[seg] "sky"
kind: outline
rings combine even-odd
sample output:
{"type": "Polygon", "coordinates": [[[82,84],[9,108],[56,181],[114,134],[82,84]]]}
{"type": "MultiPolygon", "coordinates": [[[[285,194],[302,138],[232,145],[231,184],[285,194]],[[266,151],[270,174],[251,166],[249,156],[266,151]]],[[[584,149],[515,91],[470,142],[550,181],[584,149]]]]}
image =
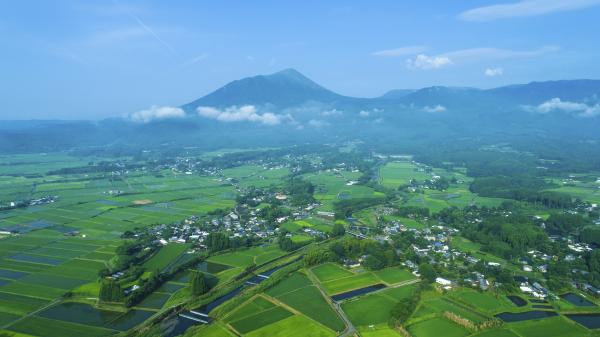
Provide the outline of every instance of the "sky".
{"type": "Polygon", "coordinates": [[[588,0],[396,1],[311,0],[295,1],[231,0],[159,1],[105,0],[68,1],[0,0],[0,119],[98,119],[123,116],[155,106],[178,106],[196,99],[233,80],[259,74],[268,74],[287,68],[294,68],[325,87],[344,95],[373,98],[393,89],[412,89],[438,85],[490,88],[510,84],[549,80],[589,78],[600,79],[600,42],[600,0],[588,0]]]}

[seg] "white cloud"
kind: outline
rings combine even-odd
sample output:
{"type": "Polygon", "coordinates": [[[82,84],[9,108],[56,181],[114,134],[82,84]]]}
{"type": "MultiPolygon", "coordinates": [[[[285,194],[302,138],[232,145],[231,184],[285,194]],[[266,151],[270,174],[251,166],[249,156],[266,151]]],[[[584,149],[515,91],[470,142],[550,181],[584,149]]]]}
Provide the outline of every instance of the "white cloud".
{"type": "Polygon", "coordinates": [[[321,115],[324,116],[341,116],[343,113],[343,111],[338,110],[334,108],[335,109],[328,110],[321,112],[321,115]]]}
{"type": "Polygon", "coordinates": [[[442,67],[453,64],[452,60],[449,57],[441,55],[437,56],[428,56],[424,54],[419,54],[414,59],[410,59],[406,60],[406,64],[408,68],[417,69],[421,69],[425,70],[442,68],[442,67]]]}
{"type": "Polygon", "coordinates": [[[423,46],[407,46],[403,47],[392,49],[377,51],[370,54],[374,56],[394,57],[412,55],[421,53],[426,52],[427,48],[423,46]]]}
{"type": "Polygon", "coordinates": [[[431,56],[420,54],[413,59],[407,59],[406,64],[408,68],[417,69],[438,69],[449,65],[487,60],[515,59],[524,58],[530,58],[539,57],[560,50],[558,46],[544,46],[536,49],[524,50],[516,50],[486,47],[462,49],[443,53],[437,55],[431,56]]]}
{"type": "Polygon", "coordinates": [[[600,0],[525,0],[516,2],[500,4],[475,8],[466,11],[459,14],[459,18],[463,20],[481,22],[490,21],[500,19],[518,17],[528,17],[541,15],[558,12],[576,10],[600,4],[600,0]]]}
{"type": "Polygon", "coordinates": [[[556,46],[544,46],[536,49],[524,50],[515,50],[487,47],[463,49],[449,52],[437,55],[441,57],[447,57],[455,61],[476,61],[488,59],[501,59],[524,58],[529,58],[542,56],[546,54],[558,51],[560,48],[556,46]]]}
{"type": "Polygon", "coordinates": [[[363,110],[359,112],[359,115],[362,117],[369,117],[370,113],[370,111],[363,110]]]}
{"type": "Polygon", "coordinates": [[[567,101],[563,101],[559,98],[553,98],[539,105],[534,107],[530,106],[525,106],[524,108],[529,111],[532,111],[540,113],[545,114],[556,111],[560,111],[575,114],[582,117],[592,117],[600,115],[600,104],[590,105],[583,103],[573,102],[567,101]]]}
{"type": "Polygon", "coordinates": [[[287,120],[292,120],[291,116],[287,115],[281,115],[268,112],[260,114],[255,106],[251,105],[245,105],[240,107],[234,106],[229,107],[222,110],[214,107],[201,106],[197,108],[197,112],[200,116],[224,122],[240,122],[245,121],[261,123],[267,125],[276,125],[287,120]]]}
{"type": "Polygon", "coordinates": [[[431,106],[425,106],[423,109],[423,111],[431,113],[435,113],[444,112],[447,110],[446,107],[443,106],[438,104],[439,105],[431,106]]]}
{"type": "Polygon", "coordinates": [[[503,75],[503,68],[486,68],[484,72],[485,76],[492,77],[499,76],[503,75]]]}
{"type": "Polygon", "coordinates": [[[165,106],[159,106],[153,105],[150,109],[139,111],[133,113],[129,116],[132,121],[137,122],[147,123],[155,120],[177,118],[182,118],[186,116],[185,112],[181,108],[165,106]]]}
{"type": "Polygon", "coordinates": [[[307,123],[311,126],[317,128],[325,127],[330,125],[328,122],[321,120],[312,119],[307,123]]]}

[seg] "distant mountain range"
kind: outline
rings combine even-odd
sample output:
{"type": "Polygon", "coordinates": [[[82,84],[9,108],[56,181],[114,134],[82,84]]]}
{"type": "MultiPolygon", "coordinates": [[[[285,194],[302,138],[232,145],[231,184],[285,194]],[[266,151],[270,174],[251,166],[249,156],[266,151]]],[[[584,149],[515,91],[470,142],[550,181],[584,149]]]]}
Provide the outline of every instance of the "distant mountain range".
{"type": "Polygon", "coordinates": [[[600,140],[600,80],[567,80],[529,83],[489,89],[435,86],[415,90],[409,89],[392,90],[377,98],[360,98],[341,95],[321,86],[294,69],[287,69],[268,75],[260,75],[234,81],[203,97],[179,107],[169,107],[157,113],[149,111],[140,119],[111,119],[98,122],[67,122],[45,121],[3,123],[0,129],[0,151],[35,150],[53,150],[79,146],[115,144],[135,144],[140,146],[154,144],[171,144],[204,145],[208,147],[264,145],[279,145],[284,143],[339,141],[344,139],[393,137],[412,141],[416,139],[434,142],[452,139],[487,139],[492,135],[497,139],[510,140],[524,135],[579,140],[600,140]]]}
{"type": "Polygon", "coordinates": [[[209,94],[183,106],[187,110],[193,109],[199,106],[209,106],[224,107],[234,105],[271,105],[282,108],[298,105],[311,101],[332,104],[355,103],[367,103],[374,104],[378,102],[388,103],[392,101],[404,104],[418,103],[423,104],[439,104],[480,99],[498,99],[520,104],[540,104],[553,98],[569,101],[600,101],[600,80],[568,80],[537,82],[506,86],[485,90],[475,88],[434,86],[416,90],[410,89],[398,89],[392,90],[377,98],[359,98],[340,95],[321,86],[294,69],[287,69],[268,75],[260,75],[233,81],[209,94]]]}

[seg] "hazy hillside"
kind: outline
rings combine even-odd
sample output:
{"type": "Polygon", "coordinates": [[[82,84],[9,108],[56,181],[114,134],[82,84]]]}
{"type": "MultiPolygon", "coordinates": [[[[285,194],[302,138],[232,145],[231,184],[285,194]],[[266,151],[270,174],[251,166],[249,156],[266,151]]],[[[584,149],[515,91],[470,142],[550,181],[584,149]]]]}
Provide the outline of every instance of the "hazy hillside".
{"type": "Polygon", "coordinates": [[[380,97],[368,99],[343,96],[321,86],[292,68],[269,75],[261,75],[234,81],[197,100],[181,106],[186,113],[185,118],[165,118],[140,122],[127,119],[113,119],[96,122],[62,122],[56,121],[4,123],[0,130],[0,150],[4,152],[52,150],[86,146],[117,146],[121,144],[149,147],[160,145],[179,144],[203,147],[296,144],[294,143],[340,141],[357,138],[376,143],[419,144],[459,139],[474,139],[482,143],[500,140],[509,142],[517,137],[545,137],[575,141],[600,138],[597,131],[600,124],[600,80],[583,80],[540,82],[502,87],[488,90],[437,86],[413,90],[393,90],[380,97]]]}

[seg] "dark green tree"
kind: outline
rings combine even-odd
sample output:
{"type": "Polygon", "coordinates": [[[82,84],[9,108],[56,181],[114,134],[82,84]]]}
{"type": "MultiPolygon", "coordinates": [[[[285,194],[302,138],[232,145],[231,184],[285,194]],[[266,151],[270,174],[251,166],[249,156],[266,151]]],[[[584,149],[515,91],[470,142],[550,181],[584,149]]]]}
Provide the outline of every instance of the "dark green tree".
{"type": "Polygon", "coordinates": [[[99,296],[100,301],[107,302],[116,302],[122,300],[122,291],[120,285],[114,279],[108,278],[103,279],[100,287],[99,296]]]}
{"type": "Polygon", "coordinates": [[[435,269],[429,264],[423,263],[419,265],[419,271],[421,275],[422,279],[429,283],[434,283],[437,276],[435,269]]]}
{"type": "Polygon", "coordinates": [[[194,271],[191,279],[190,284],[191,292],[193,296],[198,296],[202,295],[206,293],[210,290],[205,277],[204,273],[196,271],[194,271]]]}
{"type": "Polygon", "coordinates": [[[331,236],[336,237],[343,236],[345,233],[345,229],[343,224],[339,223],[335,223],[333,227],[331,232],[331,236]]]}

